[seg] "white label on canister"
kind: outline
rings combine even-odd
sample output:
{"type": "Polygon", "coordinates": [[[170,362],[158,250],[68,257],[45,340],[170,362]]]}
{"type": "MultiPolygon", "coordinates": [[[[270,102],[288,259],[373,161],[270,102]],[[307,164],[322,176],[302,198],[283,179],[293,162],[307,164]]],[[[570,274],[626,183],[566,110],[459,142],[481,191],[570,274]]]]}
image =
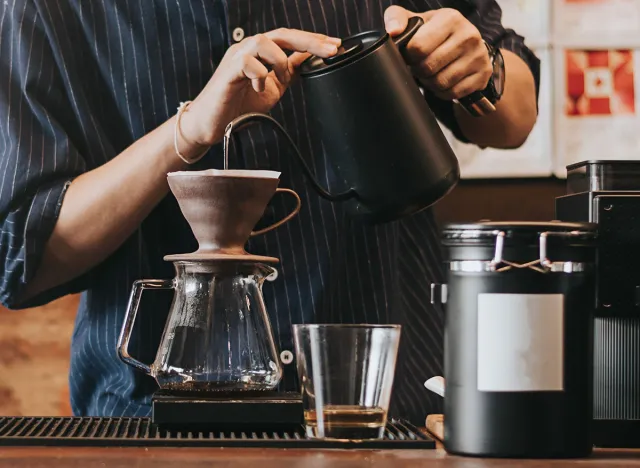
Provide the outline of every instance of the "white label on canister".
{"type": "Polygon", "coordinates": [[[563,369],[564,299],[562,294],[491,294],[478,294],[477,363],[477,376],[478,390],[492,392],[547,391],[560,391],[564,389],[563,369]]]}

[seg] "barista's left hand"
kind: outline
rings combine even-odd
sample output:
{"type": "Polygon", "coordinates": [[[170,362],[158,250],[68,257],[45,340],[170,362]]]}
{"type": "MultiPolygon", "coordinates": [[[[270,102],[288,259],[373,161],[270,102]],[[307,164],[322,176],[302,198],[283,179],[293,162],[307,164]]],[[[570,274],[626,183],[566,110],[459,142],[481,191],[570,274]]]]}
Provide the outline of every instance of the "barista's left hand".
{"type": "Polygon", "coordinates": [[[428,89],[442,99],[456,99],[467,96],[473,92],[485,89],[492,75],[492,66],[487,49],[478,29],[457,10],[444,8],[422,13],[415,13],[398,6],[391,6],[385,12],[385,26],[388,33],[393,37],[405,30],[409,17],[418,16],[423,18],[425,23],[412,38],[408,44],[405,57],[414,74],[428,89]]]}

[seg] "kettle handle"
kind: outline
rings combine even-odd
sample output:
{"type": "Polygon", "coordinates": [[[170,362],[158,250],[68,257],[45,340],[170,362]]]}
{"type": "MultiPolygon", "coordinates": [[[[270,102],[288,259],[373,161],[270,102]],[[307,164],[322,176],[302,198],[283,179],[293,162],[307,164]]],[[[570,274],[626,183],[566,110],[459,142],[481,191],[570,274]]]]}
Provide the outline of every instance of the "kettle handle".
{"type": "Polygon", "coordinates": [[[175,289],[174,280],[157,280],[138,280],[134,282],[126,312],[124,321],[117,345],[118,355],[122,361],[150,375],[151,375],[151,366],[141,362],[131,356],[128,351],[128,347],[139,306],[142,294],[145,289],[175,289]]]}
{"type": "Polygon", "coordinates": [[[404,49],[413,36],[415,35],[422,25],[424,25],[424,20],[418,16],[414,16],[409,19],[407,26],[403,32],[393,38],[395,45],[400,49],[404,49]]]}
{"type": "Polygon", "coordinates": [[[302,156],[299,150],[290,136],[282,126],[275,119],[268,115],[260,113],[246,113],[236,118],[229,123],[225,130],[224,139],[225,153],[228,151],[229,141],[234,130],[238,130],[251,123],[261,120],[265,120],[271,123],[278,132],[287,140],[297,159],[305,175],[313,187],[320,196],[325,199],[334,202],[343,201],[357,197],[355,190],[351,188],[342,193],[332,194],[322,187],[317,180],[302,156]]]}

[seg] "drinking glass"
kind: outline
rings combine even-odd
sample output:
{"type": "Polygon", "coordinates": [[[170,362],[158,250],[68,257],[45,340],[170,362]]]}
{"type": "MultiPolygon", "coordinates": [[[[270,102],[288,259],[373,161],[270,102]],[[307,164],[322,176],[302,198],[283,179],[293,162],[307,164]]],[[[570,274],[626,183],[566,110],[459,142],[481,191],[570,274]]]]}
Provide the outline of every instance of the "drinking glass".
{"type": "Polygon", "coordinates": [[[300,379],[307,436],[312,438],[361,440],[383,438],[392,390],[401,329],[400,325],[360,325],[308,324],[293,326],[293,330],[298,374],[300,379]]]}

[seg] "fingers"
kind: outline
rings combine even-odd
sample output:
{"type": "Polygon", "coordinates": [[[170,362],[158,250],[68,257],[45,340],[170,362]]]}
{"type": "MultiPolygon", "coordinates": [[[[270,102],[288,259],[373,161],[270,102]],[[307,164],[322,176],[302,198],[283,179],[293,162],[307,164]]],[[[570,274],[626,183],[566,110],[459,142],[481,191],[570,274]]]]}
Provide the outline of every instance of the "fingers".
{"type": "Polygon", "coordinates": [[[282,85],[286,87],[290,84],[295,68],[311,54],[315,54],[324,58],[335,54],[341,39],[333,38],[320,34],[282,28],[263,34],[257,34],[246,39],[230,48],[231,58],[236,64],[232,71],[236,79],[247,78],[251,80],[253,89],[259,92],[263,91],[269,72],[266,66],[271,66],[276,79],[282,85]],[[294,51],[292,56],[288,58],[283,49],[294,51]]]}
{"type": "Polygon", "coordinates": [[[268,38],[265,35],[259,34],[246,39],[240,43],[235,52],[234,57],[244,75],[251,79],[265,79],[267,76],[255,76],[259,74],[269,73],[267,69],[263,64],[260,68],[255,64],[261,62],[272,67],[277,78],[281,83],[286,84],[290,81],[291,77],[289,72],[288,59],[284,51],[268,38]]]}
{"type": "Polygon", "coordinates": [[[392,36],[396,36],[405,30],[408,24],[409,17],[420,16],[425,22],[425,23],[431,20],[438,10],[433,10],[418,14],[405,9],[396,5],[392,5],[386,9],[384,14],[385,30],[392,36]]]}
{"type": "Polygon", "coordinates": [[[436,75],[453,62],[461,58],[464,52],[458,45],[457,41],[449,40],[446,41],[429,54],[422,57],[417,60],[415,58],[411,66],[418,76],[426,78],[430,78],[436,75]]]}
{"type": "Polygon", "coordinates": [[[446,9],[436,10],[438,14],[434,14],[418,31],[408,43],[404,55],[407,62],[411,65],[420,62],[430,55],[446,42],[457,30],[459,18],[464,19],[460,13],[455,10],[446,9]]]}
{"type": "Polygon", "coordinates": [[[256,35],[253,44],[255,55],[258,58],[264,63],[271,65],[276,76],[281,83],[285,84],[289,83],[291,77],[290,75],[287,56],[283,50],[266,35],[256,35]]]}
{"type": "Polygon", "coordinates": [[[463,79],[451,88],[443,93],[450,99],[459,99],[468,96],[477,90],[481,90],[486,88],[489,81],[489,78],[481,74],[474,74],[463,79]]]}
{"type": "Polygon", "coordinates": [[[288,50],[295,52],[307,52],[324,58],[332,56],[336,53],[341,40],[337,38],[333,38],[320,34],[293,29],[281,28],[265,33],[265,36],[282,48],[288,50]]]}
{"type": "Polygon", "coordinates": [[[341,39],[315,33],[292,29],[282,28],[264,34],[269,38],[279,47],[294,52],[288,57],[289,75],[295,79],[295,71],[307,58],[313,54],[324,58],[332,56],[336,54],[341,43],[341,39]]]}
{"type": "Polygon", "coordinates": [[[434,94],[443,99],[458,99],[478,90],[485,88],[491,76],[492,71],[491,60],[478,29],[457,10],[449,9],[439,9],[431,12],[431,16],[408,43],[404,55],[413,72],[434,94]]]}
{"type": "Polygon", "coordinates": [[[309,53],[295,52],[294,53],[290,55],[288,59],[291,66],[294,69],[298,68],[307,58],[311,56],[311,54],[309,53]]]}
{"type": "Polygon", "coordinates": [[[449,8],[442,8],[419,14],[414,13],[398,6],[391,6],[384,13],[386,31],[393,37],[406,29],[410,17],[421,16],[425,22],[407,44],[404,56],[406,61],[411,67],[413,72],[430,90],[443,99],[455,99],[463,97],[477,90],[485,88],[491,76],[491,62],[479,30],[457,10],[449,8]]]}
{"type": "Polygon", "coordinates": [[[484,61],[489,60],[487,53],[483,56],[473,55],[465,56],[460,59],[455,61],[430,78],[420,80],[440,98],[449,100],[456,99],[466,96],[477,90],[485,88],[491,76],[491,67],[484,67],[484,61]]]}
{"type": "Polygon", "coordinates": [[[482,42],[481,38],[479,39],[469,37],[464,33],[457,32],[435,50],[420,61],[412,65],[412,69],[417,73],[417,76],[424,78],[431,78],[438,74],[453,63],[461,59],[465,65],[482,68],[490,66],[490,61],[486,47],[482,42]]]}
{"type": "Polygon", "coordinates": [[[393,5],[385,10],[384,15],[385,28],[388,34],[392,36],[399,34],[405,30],[407,26],[409,18],[415,14],[397,5],[393,5]]]}
{"type": "Polygon", "coordinates": [[[243,57],[242,74],[252,82],[252,86],[256,92],[262,92],[265,88],[265,82],[269,73],[268,69],[257,58],[247,55],[243,57]]]}

